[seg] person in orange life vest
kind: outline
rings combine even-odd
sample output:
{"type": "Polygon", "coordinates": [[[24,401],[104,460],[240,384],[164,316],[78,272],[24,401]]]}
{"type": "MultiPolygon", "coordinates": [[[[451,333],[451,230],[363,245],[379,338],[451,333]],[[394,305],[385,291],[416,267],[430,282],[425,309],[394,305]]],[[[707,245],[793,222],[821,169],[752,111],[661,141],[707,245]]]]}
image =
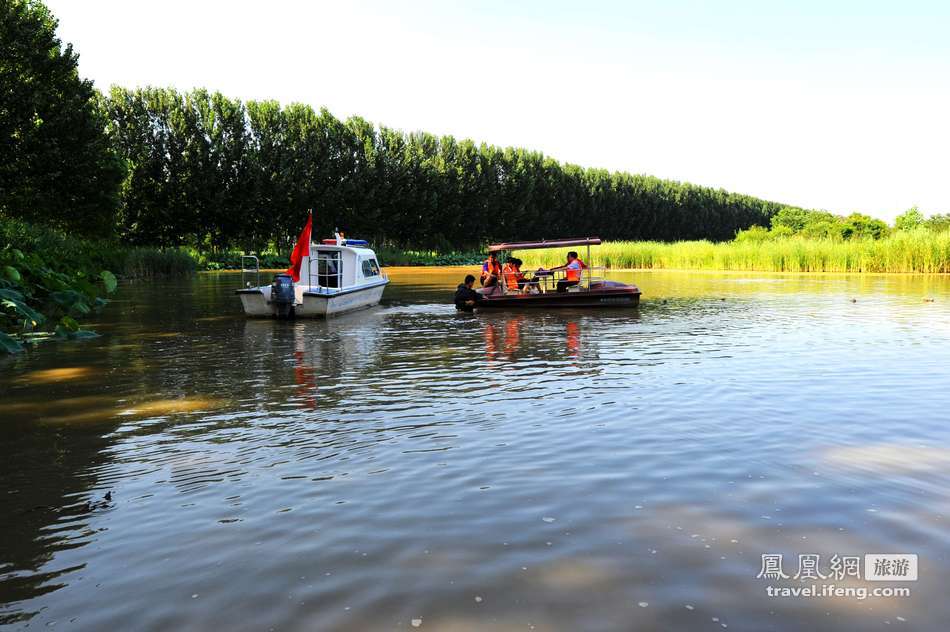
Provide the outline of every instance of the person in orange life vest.
{"type": "Polygon", "coordinates": [[[525,275],[522,271],[521,268],[523,264],[522,260],[518,258],[513,258],[513,262],[516,271],[518,284],[520,289],[524,290],[531,282],[525,275]]]}
{"type": "Polygon", "coordinates": [[[513,261],[517,275],[518,286],[522,291],[530,293],[538,293],[539,287],[538,279],[529,279],[521,270],[523,263],[522,259],[514,258],[513,261]]]}
{"type": "Polygon", "coordinates": [[[480,281],[482,286],[487,287],[495,286],[502,275],[502,269],[497,257],[497,253],[491,252],[487,260],[483,263],[480,281]]]}
{"type": "Polygon", "coordinates": [[[565,270],[565,278],[557,281],[557,292],[561,293],[566,292],[568,287],[574,286],[578,285],[581,280],[583,270],[587,267],[579,258],[575,251],[567,252],[567,264],[550,269],[553,270],[565,270]]]}
{"type": "Polygon", "coordinates": [[[526,283],[528,282],[520,268],[522,262],[519,258],[510,257],[503,268],[503,278],[507,289],[512,291],[519,290],[523,290],[526,283]]]}

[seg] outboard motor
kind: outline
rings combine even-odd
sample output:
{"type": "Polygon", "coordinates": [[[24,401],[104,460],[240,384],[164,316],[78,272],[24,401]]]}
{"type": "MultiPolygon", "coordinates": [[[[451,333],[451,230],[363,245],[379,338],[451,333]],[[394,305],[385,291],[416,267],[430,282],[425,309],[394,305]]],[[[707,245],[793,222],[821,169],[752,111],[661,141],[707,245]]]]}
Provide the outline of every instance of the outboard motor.
{"type": "Polygon", "coordinates": [[[274,278],[271,287],[270,303],[275,306],[277,318],[292,318],[294,314],[295,296],[293,278],[287,274],[277,274],[274,278]]]}

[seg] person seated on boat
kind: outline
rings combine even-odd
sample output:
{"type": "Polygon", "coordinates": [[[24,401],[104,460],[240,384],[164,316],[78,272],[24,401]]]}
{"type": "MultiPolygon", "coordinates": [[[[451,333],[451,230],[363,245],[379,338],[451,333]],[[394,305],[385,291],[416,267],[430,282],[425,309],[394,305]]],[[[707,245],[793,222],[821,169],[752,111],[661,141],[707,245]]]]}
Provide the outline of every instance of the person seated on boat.
{"type": "Polygon", "coordinates": [[[578,258],[578,254],[574,251],[567,252],[567,264],[553,268],[550,271],[561,270],[565,270],[565,278],[557,281],[557,293],[566,293],[569,287],[576,286],[580,283],[583,269],[587,266],[578,258]]]}
{"type": "Polygon", "coordinates": [[[456,309],[465,312],[473,312],[473,307],[483,300],[482,296],[472,288],[476,278],[470,274],[465,276],[464,283],[458,286],[454,298],[456,309]]]}
{"type": "Polygon", "coordinates": [[[515,258],[511,259],[515,269],[518,288],[523,292],[530,294],[535,294],[540,293],[540,283],[538,278],[528,278],[521,269],[523,262],[521,259],[515,258]]]}
{"type": "Polygon", "coordinates": [[[480,281],[482,286],[487,287],[491,287],[496,285],[502,276],[502,267],[498,260],[496,252],[490,252],[487,260],[483,263],[480,281]]]}
{"type": "Polygon", "coordinates": [[[520,292],[524,290],[525,286],[528,282],[520,268],[522,262],[519,258],[510,257],[504,266],[502,271],[505,286],[509,292],[520,292]]]}

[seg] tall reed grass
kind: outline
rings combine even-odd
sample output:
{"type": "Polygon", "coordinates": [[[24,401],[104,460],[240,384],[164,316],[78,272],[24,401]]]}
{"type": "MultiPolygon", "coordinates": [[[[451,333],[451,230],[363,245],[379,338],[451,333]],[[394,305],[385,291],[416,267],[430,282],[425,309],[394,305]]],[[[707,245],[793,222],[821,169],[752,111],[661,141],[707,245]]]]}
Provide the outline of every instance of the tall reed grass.
{"type": "MultiPolygon", "coordinates": [[[[650,241],[636,242],[625,241],[611,242],[591,248],[592,260],[587,264],[618,269],[684,269],[797,272],[946,273],[950,272],[950,232],[935,233],[924,229],[910,231],[898,231],[882,239],[851,240],[847,241],[791,237],[760,241],[739,241],[716,243],[705,241],[687,241],[667,243],[650,241]]],[[[563,264],[568,250],[577,250],[583,260],[586,250],[581,247],[544,250],[524,251],[517,255],[524,260],[523,268],[550,267],[563,264]]]]}
{"type": "Polygon", "coordinates": [[[151,247],[132,247],[111,240],[75,237],[61,230],[42,225],[32,224],[0,215],[0,249],[13,248],[29,256],[39,257],[53,269],[76,272],[86,270],[96,274],[101,270],[108,270],[116,275],[133,278],[144,278],[190,274],[196,270],[196,259],[183,249],[162,249],[151,247]]]}
{"type": "Polygon", "coordinates": [[[142,247],[137,247],[124,250],[124,260],[121,272],[124,276],[132,278],[147,278],[188,275],[196,271],[197,261],[186,251],[175,249],[162,249],[142,247]]]}

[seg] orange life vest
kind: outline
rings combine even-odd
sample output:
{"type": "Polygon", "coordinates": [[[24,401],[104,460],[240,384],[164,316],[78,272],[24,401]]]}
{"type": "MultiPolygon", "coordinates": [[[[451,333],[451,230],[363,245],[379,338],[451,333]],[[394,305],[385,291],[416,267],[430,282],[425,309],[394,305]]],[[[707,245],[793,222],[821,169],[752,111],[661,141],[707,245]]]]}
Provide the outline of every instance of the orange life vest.
{"type": "Polygon", "coordinates": [[[503,275],[507,288],[511,290],[515,290],[519,289],[519,282],[521,275],[520,271],[515,266],[510,263],[506,263],[503,269],[503,275]]]}
{"type": "Polygon", "coordinates": [[[482,285],[493,275],[498,279],[501,277],[501,267],[498,261],[490,258],[484,262],[481,277],[482,285]]]}
{"type": "Polygon", "coordinates": [[[577,259],[568,264],[566,270],[566,281],[580,281],[582,270],[586,267],[581,260],[577,259]]]}

